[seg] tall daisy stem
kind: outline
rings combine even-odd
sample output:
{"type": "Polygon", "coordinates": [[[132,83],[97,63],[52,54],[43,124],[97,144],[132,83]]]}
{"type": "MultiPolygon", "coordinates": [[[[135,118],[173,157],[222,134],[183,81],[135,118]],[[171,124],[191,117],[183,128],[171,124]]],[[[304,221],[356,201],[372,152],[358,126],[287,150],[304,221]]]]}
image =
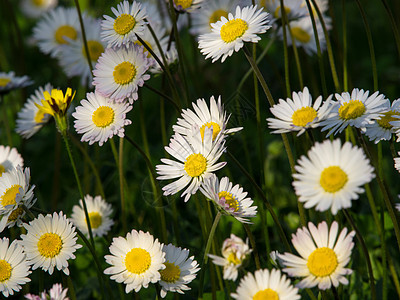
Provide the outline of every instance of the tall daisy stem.
{"type": "Polygon", "coordinates": [[[356,236],[360,243],[363,254],[364,254],[367,265],[371,290],[371,294],[372,300],[376,300],[376,296],[375,281],[371,262],[370,258],[369,253],[364,240],[361,233],[360,232],[353,219],[347,209],[343,209],[343,212],[346,218],[356,232],[356,236]]]}
{"type": "Polygon", "coordinates": [[[120,138],[118,155],[118,165],[119,183],[121,203],[122,221],[124,233],[125,232],[127,231],[127,225],[126,212],[125,201],[124,184],[123,157],[123,138],[120,138]]]}
{"type": "Polygon", "coordinates": [[[255,240],[253,235],[248,224],[243,224],[244,227],[246,231],[247,235],[249,238],[251,246],[252,246],[255,263],[257,269],[261,269],[261,266],[259,256],[257,249],[255,240]]]}
{"type": "Polygon", "coordinates": [[[208,255],[216,229],[222,214],[218,212],[211,227],[208,238],[204,252],[203,259],[202,267],[201,268],[199,288],[198,299],[203,299],[203,291],[205,272],[208,261],[208,255]]]}

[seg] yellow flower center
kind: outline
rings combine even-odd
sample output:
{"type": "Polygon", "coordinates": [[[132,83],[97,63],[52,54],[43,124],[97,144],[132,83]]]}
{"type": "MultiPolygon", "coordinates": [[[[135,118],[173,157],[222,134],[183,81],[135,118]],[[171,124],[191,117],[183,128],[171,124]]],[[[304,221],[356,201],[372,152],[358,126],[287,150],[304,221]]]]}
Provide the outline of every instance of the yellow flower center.
{"type": "Polygon", "coordinates": [[[331,166],[324,169],[321,174],[320,180],[320,184],[325,191],[330,193],[334,193],[342,189],[347,182],[348,181],[348,177],[346,173],[338,166],[331,166]]]}
{"type": "Polygon", "coordinates": [[[234,19],[229,21],[222,26],[220,32],[221,37],[224,42],[229,43],[230,43],[234,41],[245,33],[248,28],[248,24],[243,20],[238,18],[239,19],[234,19]]]}
{"type": "Polygon", "coordinates": [[[12,273],[12,269],[11,264],[4,260],[0,260],[0,283],[2,283],[10,279],[12,273]]]}
{"type": "Polygon", "coordinates": [[[134,248],[129,252],[128,252],[125,258],[125,265],[127,270],[132,273],[137,274],[141,274],[148,270],[151,264],[151,258],[149,252],[141,248],[134,248]]]}
{"type": "Polygon", "coordinates": [[[126,14],[121,14],[114,22],[114,23],[113,27],[117,34],[124,35],[128,33],[134,28],[136,24],[136,20],[135,19],[132,15],[126,14]]]}
{"type": "Polygon", "coordinates": [[[169,283],[173,283],[177,281],[180,277],[181,272],[180,267],[174,264],[175,263],[169,263],[168,261],[163,264],[167,267],[166,268],[160,271],[161,276],[161,280],[166,282],[169,283]]]}
{"type": "Polygon", "coordinates": [[[219,199],[223,198],[225,199],[225,203],[229,205],[229,208],[233,208],[235,213],[239,209],[239,205],[238,201],[234,198],[232,194],[225,191],[222,191],[218,193],[219,199]]]}
{"type": "Polygon", "coordinates": [[[90,213],[89,214],[89,218],[92,230],[93,229],[97,229],[102,223],[102,216],[97,212],[92,212],[90,213]]]}
{"type": "Polygon", "coordinates": [[[10,222],[15,221],[21,214],[22,216],[23,210],[21,207],[19,207],[12,211],[12,212],[8,218],[8,222],[10,222]]]}
{"type": "Polygon", "coordinates": [[[174,0],[175,5],[177,6],[181,6],[183,8],[181,9],[186,9],[190,7],[191,6],[193,1],[191,0],[174,0]]]}
{"type": "Polygon", "coordinates": [[[389,123],[389,122],[394,121],[400,121],[400,119],[398,118],[392,117],[395,115],[399,116],[400,114],[400,112],[390,111],[386,112],[383,115],[377,122],[379,126],[385,129],[390,129],[394,126],[390,124],[389,123]]]}
{"type": "Polygon", "coordinates": [[[6,78],[0,78],[0,87],[5,87],[11,80],[12,79],[6,78]]]}
{"type": "Polygon", "coordinates": [[[55,33],[55,39],[58,44],[68,44],[68,41],[64,39],[64,37],[68,37],[70,39],[75,40],[77,37],[77,31],[71,26],[67,25],[63,25],[58,28],[55,33]]]}
{"type": "Polygon", "coordinates": [[[342,119],[346,120],[355,119],[363,115],[366,110],[365,106],[361,101],[357,100],[349,100],[351,101],[347,102],[340,106],[339,111],[339,117],[342,119]]]}
{"type": "Polygon", "coordinates": [[[98,127],[104,128],[108,126],[113,123],[115,115],[114,111],[111,107],[107,106],[100,106],[100,107],[96,109],[93,113],[92,118],[93,123],[98,127]]]}
{"type": "Polygon", "coordinates": [[[1,164],[0,165],[0,177],[2,177],[2,175],[5,171],[5,167],[1,164]]]}
{"type": "Polygon", "coordinates": [[[213,128],[213,132],[212,137],[214,141],[218,134],[221,130],[220,126],[217,123],[213,122],[208,122],[201,126],[200,131],[202,139],[203,141],[204,139],[204,135],[205,129],[206,127],[211,128],[211,125],[213,128]]]}
{"type": "MultiPolygon", "coordinates": [[[[281,6],[278,6],[275,11],[274,13],[274,17],[277,19],[281,17],[281,6]]],[[[286,16],[290,13],[291,9],[288,7],[284,6],[284,8],[286,16]]]]}
{"type": "Polygon", "coordinates": [[[231,263],[235,265],[237,265],[241,263],[241,260],[237,258],[236,254],[233,252],[231,253],[230,253],[227,259],[229,263],[231,263]]]}
{"type": "Polygon", "coordinates": [[[11,187],[7,189],[1,197],[1,203],[3,206],[4,207],[7,205],[12,205],[16,204],[16,202],[15,200],[18,193],[19,195],[19,188],[22,188],[22,186],[15,184],[17,185],[12,185],[11,187]]]}
{"type": "Polygon", "coordinates": [[[117,84],[124,85],[130,83],[134,78],[136,74],[136,69],[135,67],[132,63],[125,61],[116,66],[114,69],[113,74],[114,80],[117,84]]]}
{"type": "Polygon", "coordinates": [[[321,247],[323,248],[318,248],[312,252],[308,258],[307,264],[308,270],[309,268],[310,273],[317,277],[323,277],[331,275],[336,269],[338,265],[338,262],[336,254],[332,249],[325,247],[321,247]]]}
{"type": "Polygon", "coordinates": [[[309,123],[313,121],[317,116],[317,113],[315,109],[311,107],[302,107],[302,108],[295,111],[292,116],[292,121],[295,126],[304,127],[309,123]]]}
{"type": "Polygon", "coordinates": [[[300,27],[295,27],[291,28],[291,31],[293,38],[304,44],[309,42],[311,38],[307,31],[306,31],[300,27]]]}
{"type": "Polygon", "coordinates": [[[253,300],[279,300],[279,296],[276,291],[275,291],[271,289],[267,288],[267,289],[259,291],[253,296],[253,300]]]}
{"type": "Polygon", "coordinates": [[[41,109],[38,109],[38,110],[35,115],[34,119],[35,123],[39,124],[42,123],[45,116],[45,112],[41,109]]]}
{"type": "MultiPolygon", "coordinates": [[[[87,41],[88,48],[89,52],[89,56],[92,62],[93,61],[97,61],[101,54],[103,53],[104,49],[103,45],[100,42],[96,41],[87,41]]],[[[85,47],[82,47],[82,53],[86,58],[86,52],[85,47]]]]}
{"type": "Polygon", "coordinates": [[[43,256],[47,258],[52,258],[56,256],[61,252],[63,245],[61,238],[58,234],[52,233],[44,233],[40,238],[37,244],[39,253],[43,256]]]}
{"type": "Polygon", "coordinates": [[[44,0],[32,0],[32,2],[35,6],[39,6],[39,7],[43,5],[44,4],[44,0]]]}
{"type": "Polygon", "coordinates": [[[207,167],[207,161],[205,157],[203,155],[199,154],[191,154],[186,160],[184,164],[184,168],[188,175],[192,177],[197,177],[203,174],[205,171],[207,167]]]}
{"type": "Polygon", "coordinates": [[[210,29],[212,23],[216,23],[218,21],[223,17],[227,18],[228,16],[228,12],[224,10],[220,9],[215,11],[211,14],[211,15],[209,19],[210,29]]]}

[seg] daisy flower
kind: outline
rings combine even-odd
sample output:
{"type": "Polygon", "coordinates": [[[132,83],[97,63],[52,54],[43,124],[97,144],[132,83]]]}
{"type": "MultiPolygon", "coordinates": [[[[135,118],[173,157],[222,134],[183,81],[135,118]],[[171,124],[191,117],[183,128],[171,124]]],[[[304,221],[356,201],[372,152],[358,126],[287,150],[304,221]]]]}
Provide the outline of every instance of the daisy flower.
{"type": "Polygon", "coordinates": [[[211,24],[215,23],[221,20],[221,16],[222,17],[228,18],[228,13],[231,12],[232,8],[237,6],[236,4],[236,0],[232,4],[232,0],[217,0],[213,1],[207,1],[203,7],[199,10],[192,14],[192,25],[189,31],[193,35],[197,36],[202,34],[206,34],[211,32],[211,24]]]}
{"type": "Polygon", "coordinates": [[[213,143],[211,128],[206,128],[202,137],[199,130],[191,136],[185,137],[178,133],[173,136],[168,147],[164,148],[170,155],[178,160],[165,159],[161,159],[162,165],[157,165],[156,170],[159,175],[158,180],[165,180],[179,178],[179,179],[167,185],[162,188],[164,196],[175,194],[184,188],[189,185],[182,194],[181,197],[185,196],[184,201],[187,202],[191,196],[196,193],[203,181],[211,176],[213,172],[218,170],[225,166],[226,162],[217,162],[225,149],[224,145],[225,141],[217,140],[213,143]]]}
{"type": "Polygon", "coordinates": [[[45,14],[44,16],[33,29],[33,37],[37,42],[40,49],[43,53],[52,55],[50,57],[55,57],[59,55],[61,50],[61,45],[68,44],[70,40],[76,40],[80,34],[80,26],[77,12],[75,8],[70,8],[58,7],[45,14]]]}
{"type": "Polygon", "coordinates": [[[77,238],[75,228],[73,225],[61,211],[58,215],[55,211],[52,215],[48,214],[45,216],[39,213],[38,217],[26,224],[24,226],[27,231],[26,235],[21,235],[23,245],[29,262],[34,270],[40,267],[51,275],[53,273],[55,266],[60,272],[61,270],[67,275],[69,275],[68,262],[69,259],[75,259],[75,255],[73,253],[78,249],[82,247],[82,245],[76,243],[77,238]]]}
{"type": "Polygon", "coordinates": [[[70,300],[67,296],[68,288],[63,289],[62,285],[59,283],[55,283],[49,291],[48,293],[44,291],[38,296],[33,294],[29,294],[25,295],[25,298],[29,300],[70,300]]]}
{"type": "Polygon", "coordinates": [[[149,79],[151,75],[145,74],[151,63],[146,54],[143,53],[143,48],[136,46],[130,46],[132,47],[115,49],[109,48],[101,55],[93,71],[94,77],[93,83],[96,87],[96,91],[107,97],[120,102],[128,99],[130,103],[138,99],[137,89],[143,85],[145,80],[149,79]]]}
{"type": "Polygon", "coordinates": [[[126,284],[125,292],[128,293],[134,290],[138,292],[142,287],[147,288],[149,283],[155,283],[159,281],[161,277],[160,271],[166,268],[164,264],[165,260],[165,254],[162,250],[163,244],[160,244],[150,233],[141,231],[133,230],[127,234],[126,238],[121,237],[113,238],[113,241],[109,249],[112,255],[105,255],[106,262],[112,266],[106,269],[104,273],[111,276],[111,278],[117,282],[126,284]]]}
{"type": "Polygon", "coordinates": [[[243,223],[252,223],[247,218],[255,217],[257,212],[257,206],[252,206],[253,200],[247,196],[247,192],[244,192],[242,187],[237,184],[235,186],[229,181],[228,177],[224,177],[219,181],[216,175],[212,174],[210,178],[205,179],[199,190],[208,198],[212,200],[217,206],[219,210],[226,214],[231,215],[239,221],[243,223]]]}
{"type": "Polygon", "coordinates": [[[29,274],[31,274],[30,267],[26,260],[26,256],[23,247],[18,240],[14,240],[10,245],[8,238],[5,237],[0,240],[0,291],[4,297],[7,297],[14,294],[14,291],[17,292],[21,289],[21,285],[31,281],[28,277],[29,274]]]}
{"type": "Polygon", "coordinates": [[[310,208],[316,206],[316,211],[325,211],[330,208],[333,215],[335,215],[339,209],[351,207],[351,200],[358,200],[358,194],[364,192],[363,185],[369,182],[375,177],[374,170],[369,161],[361,149],[347,141],[342,147],[340,139],[333,140],[335,141],[326,140],[322,143],[316,143],[308,152],[308,157],[302,156],[295,167],[297,173],[293,174],[294,179],[293,185],[300,202],[304,202],[304,208],[310,208]]]}
{"type": "Polygon", "coordinates": [[[222,17],[220,21],[212,24],[212,32],[199,36],[199,47],[202,54],[206,55],[206,59],[211,57],[213,63],[222,57],[221,62],[223,62],[227,57],[240,50],[243,46],[245,42],[251,42],[256,43],[261,39],[257,34],[265,33],[271,26],[268,25],[269,21],[269,15],[261,9],[257,10],[257,6],[250,6],[242,8],[237,5],[235,15],[229,12],[228,18],[222,17]]]}
{"type": "MultiPolygon", "coordinates": [[[[285,0],[284,3],[284,7],[287,19],[290,20],[296,19],[307,15],[308,11],[307,12],[307,7],[303,7],[302,5],[302,1],[296,0],[285,0]]],[[[261,6],[265,7],[266,10],[271,14],[274,19],[280,19],[282,10],[281,7],[281,1],[279,0],[261,0],[260,2],[261,6]]]]}
{"type": "Polygon", "coordinates": [[[28,139],[42,128],[42,126],[50,120],[51,115],[45,113],[40,109],[36,106],[41,104],[41,100],[44,96],[44,91],[50,93],[53,88],[51,84],[49,82],[44,86],[39,88],[30,96],[22,109],[18,112],[18,116],[16,122],[16,127],[15,131],[19,134],[24,138],[28,139]]]}
{"type": "Polygon", "coordinates": [[[223,257],[215,255],[209,254],[208,255],[216,265],[223,266],[223,280],[231,280],[235,281],[238,276],[238,270],[242,265],[245,259],[249,256],[252,251],[248,245],[248,240],[246,240],[246,243],[240,238],[231,233],[230,238],[224,240],[222,247],[222,253],[223,257]]]}
{"type": "Polygon", "coordinates": [[[373,94],[369,96],[369,91],[360,90],[356,88],[350,93],[344,91],[341,95],[336,92],[335,96],[338,102],[334,102],[333,107],[326,120],[322,121],[320,126],[324,126],[321,131],[329,130],[327,136],[332,134],[340,133],[349,125],[358,128],[363,132],[365,132],[367,124],[372,124],[377,119],[382,116],[383,111],[384,111],[385,97],[377,91],[373,94]]]}
{"type": "Polygon", "coordinates": [[[298,288],[293,287],[289,279],[287,279],[285,275],[281,274],[281,270],[273,269],[270,271],[266,269],[255,271],[254,276],[252,273],[248,273],[245,277],[242,278],[236,291],[237,292],[230,295],[235,299],[245,300],[266,299],[293,300],[301,299],[298,293],[298,288]]]}
{"type": "MultiPolygon", "coordinates": [[[[394,158],[395,165],[394,165],[396,169],[396,170],[400,172],[400,157],[395,157],[397,158],[394,158]]],[[[400,155],[400,152],[398,152],[398,155],[400,155]]]]}
{"type": "Polygon", "coordinates": [[[180,12],[191,12],[194,10],[199,8],[203,1],[204,0],[173,0],[173,3],[176,10],[180,12]]]}
{"type": "Polygon", "coordinates": [[[8,172],[14,169],[15,169],[19,164],[22,168],[24,164],[24,161],[22,157],[18,152],[16,148],[12,148],[8,146],[6,146],[0,145],[0,176],[1,178],[3,173],[8,172]]]}
{"type": "Polygon", "coordinates": [[[28,76],[24,76],[20,77],[19,76],[15,76],[15,72],[11,71],[9,72],[0,72],[0,95],[5,94],[11,91],[16,89],[23,88],[32,84],[32,82],[28,76]]]}
{"type": "Polygon", "coordinates": [[[180,247],[176,247],[171,244],[166,245],[168,246],[163,245],[163,251],[165,254],[165,269],[161,270],[161,278],[159,282],[161,289],[160,294],[163,299],[166,296],[167,292],[177,292],[181,294],[190,289],[187,285],[188,284],[195,279],[197,273],[200,269],[198,264],[196,260],[194,260],[194,256],[189,257],[189,249],[181,249],[180,247]]]}
{"type": "Polygon", "coordinates": [[[391,105],[389,99],[385,99],[383,106],[383,112],[381,117],[377,119],[374,123],[366,125],[366,129],[365,134],[369,137],[370,141],[377,143],[382,140],[391,140],[393,133],[400,131],[400,99],[395,100],[391,105]]]}
{"type": "MultiPolygon", "coordinates": [[[[92,74],[88,62],[85,48],[82,37],[75,40],[70,40],[68,45],[63,46],[61,49],[61,54],[58,61],[68,77],[80,76],[81,80],[81,85],[85,87],[88,83],[92,84],[92,74]]],[[[92,65],[96,64],[98,59],[103,52],[106,46],[106,43],[102,42],[100,36],[100,20],[89,18],[85,18],[84,23],[89,55],[92,65]]]]}
{"type": "Polygon", "coordinates": [[[23,13],[27,16],[33,18],[37,18],[41,16],[44,13],[54,8],[58,4],[58,0],[23,0],[21,4],[20,3],[20,7],[23,13]]]}
{"type": "Polygon", "coordinates": [[[137,40],[136,34],[141,34],[144,29],[146,24],[144,20],[147,17],[145,8],[139,2],[133,1],[131,6],[128,1],[125,0],[117,5],[117,10],[113,6],[111,9],[115,16],[115,19],[107,15],[103,15],[104,19],[101,23],[101,30],[102,28],[101,36],[103,41],[107,42],[110,47],[125,45],[129,45],[129,43],[137,40]]]}
{"type": "Polygon", "coordinates": [[[305,277],[296,285],[300,288],[312,288],[316,286],[321,290],[330,289],[332,285],[337,288],[340,283],[347,285],[348,281],[345,275],[351,274],[352,270],[345,267],[350,260],[351,252],[354,245],[353,240],[355,234],[354,230],[347,235],[348,230],[345,227],[338,236],[338,224],[335,220],[329,229],[325,221],[316,226],[309,221],[308,227],[299,228],[296,233],[292,235],[292,244],[300,255],[300,257],[290,253],[278,254],[286,268],[282,270],[292,277],[305,277]]]}
{"type": "Polygon", "coordinates": [[[198,99],[196,103],[192,102],[193,109],[183,109],[181,114],[182,118],[178,118],[177,125],[173,125],[173,131],[184,136],[191,135],[194,126],[199,128],[203,140],[204,136],[204,132],[206,128],[212,128],[212,136],[214,141],[218,135],[224,136],[239,131],[244,127],[238,127],[230,129],[226,129],[227,124],[231,115],[227,116],[224,106],[221,102],[221,96],[218,97],[218,103],[213,96],[211,96],[209,108],[205,99],[198,99]]]}
{"type": "MultiPolygon", "coordinates": [[[[85,195],[85,201],[88,213],[92,231],[94,237],[97,236],[101,237],[107,234],[114,222],[109,216],[113,213],[112,206],[109,204],[100,196],[93,197],[89,195],[85,195]]],[[[79,200],[79,206],[74,204],[71,220],[80,231],[88,236],[89,234],[82,200],[79,200]]]]}
{"type": "Polygon", "coordinates": [[[120,137],[124,137],[124,126],[131,124],[132,122],[126,118],[126,113],[132,109],[132,106],[127,103],[119,102],[115,102],[108,98],[103,96],[97,92],[91,92],[86,94],[87,100],[83,99],[80,103],[81,105],[76,107],[75,112],[71,115],[76,119],[74,122],[74,126],[78,134],[83,134],[81,141],[83,142],[87,142],[91,145],[96,142],[98,142],[100,146],[109,139],[116,135],[120,137]]]}
{"type": "Polygon", "coordinates": [[[298,136],[304,133],[307,128],[315,128],[319,126],[320,121],[324,119],[329,112],[331,102],[331,98],[330,96],[321,107],[322,100],[322,96],[319,96],[314,103],[307,87],[305,87],[302,92],[292,92],[292,99],[288,98],[285,100],[279,98],[279,103],[270,108],[271,112],[277,118],[267,118],[269,129],[277,129],[271,133],[284,133],[294,131],[298,131],[297,137],[298,136]]]}

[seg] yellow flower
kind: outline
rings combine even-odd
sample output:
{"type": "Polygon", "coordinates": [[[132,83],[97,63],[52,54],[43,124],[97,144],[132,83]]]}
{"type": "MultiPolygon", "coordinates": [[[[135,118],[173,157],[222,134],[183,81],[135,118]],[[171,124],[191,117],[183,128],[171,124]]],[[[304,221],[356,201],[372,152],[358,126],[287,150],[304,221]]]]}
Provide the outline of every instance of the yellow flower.
{"type": "Polygon", "coordinates": [[[43,92],[44,99],[41,100],[42,105],[37,104],[35,105],[45,113],[51,115],[54,117],[57,115],[61,116],[65,115],[65,114],[73,99],[75,95],[75,91],[73,94],[71,88],[67,88],[65,95],[65,97],[62,90],[52,89],[51,94],[47,91],[43,92]]]}

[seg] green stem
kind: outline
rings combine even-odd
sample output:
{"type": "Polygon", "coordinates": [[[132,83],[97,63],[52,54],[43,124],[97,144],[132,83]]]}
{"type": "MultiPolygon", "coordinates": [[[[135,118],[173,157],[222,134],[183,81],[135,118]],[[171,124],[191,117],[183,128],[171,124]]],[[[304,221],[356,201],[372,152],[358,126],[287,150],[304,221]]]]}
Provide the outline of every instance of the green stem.
{"type": "Polygon", "coordinates": [[[153,92],[160,96],[164,99],[168,100],[174,107],[177,111],[179,114],[181,111],[181,109],[179,107],[171,97],[170,97],[158,90],[145,83],[143,86],[147,88],[153,92]]]}
{"type": "Polygon", "coordinates": [[[389,6],[386,0],[382,0],[385,10],[388,15],[391,25],[397,48],[400,57],[400,35],[398,30],[398,26],[396,23],[395,19],[389,6]]]}
{"type": "Polygon", "coordinates": [[[257,269],[261,269],[261,266],[259,256],[257,249],[255,240],[253,235],[248,224],[243,223],[243,225],[245,229],[251,245],[253,250],[252,252],[254,256],[255,264],[257,269]]]}
{"type": "Polygon", "coordinates": [[[124,151],[123,146],[123,138],[120,138],[119,140],[118,163],[119,184],[120,191],[121,211],[122,223],[124,232],[128,231],[127,230],[127,226],[126,209],[125,203],[124,184],[124,176],[123,165],[124,167],[123,159],[123,155],[124,151]]]}
{"type": "Polygon", "coordinates": [[[375,281],[371,262],[370,258],[369,253],[364,240],[361,233],[356,225],[349,212],[347,209],[343,209],[343,212],[346,218],[351,225],[354,230],[355,230],[357,239],[359,240],[363,254],[364,254],[367,265],[367,266],[369,277],[371,292],[371,294],[372,300],[376,300],[376,296],[375,281]]]}
{"type": "Polygon", "coordinates": [[[76,300],[76,295],[75,290],[73,284],[73,283],[70,276],[66,276],[66,275],[62,273],[62,275],[65,279],[67,283],[68,289],[68,294],[71,300],[76,300]]]}
{"type": "Polygon", "coordinates": [[[348,50],[347,43],[347,27],[346,8],[346,1],[342,0],[342,21],[343,41],[343,79],[344,91],[348,91],[348,78],[347,59],[347,48],[348,50]]]}
{"type": "Polygon", "coordinates": [[[400,282],[396,272],[397,271],[395,267],[392,259],[390,255],[388,255],[388,264],[391,275],[392,275],[393,283],[395,287],[395,288],[400,300],[400,282]]]}
{"type": "Polygon", "coordinates": [[[219,222],[221,216],[221,212],[218,212],[215,218],[212,226],[210,231],[204,252],[203,259],[203,261],[200,273],[200,279],[199,288],[198,299],[203,299],[203,292],[204,280],[205,272],[208,260],[208,255],[212,242],[215,232],[217,226],[219,222]]]}
{"type": "Polygon", "coordinates": [[[10,124],[9,122],[7,113],[8,111],[5,104],[4,99],[4,98],[0,93],[0,103],[2,103],[3,121],[6,134],[7,138],[8,146],[12,147],[13,146],[11,132],[9,124],[10,124]]]}
{"type": "Polygon", "coordinates": [[[80,7],[79,2],[78,0],[74,0],[78,15],[80,24],[84,47],[86,56],[90,70],[93,70],[92,62],[90,58],[90,53],[89,48],[87,43],[86,32],[85,34],[84,24],[80,7]]]}
{"type": "Polygon", "coordinates": [[[286,12],[283,0],[280,0],[281,19],[282,25],[283,40],[284,48],[283,46],[284,56],[284,61],[285,77],[286,91],[287,97],[290,97],[291,90],[290,85],[289,61],[288,56],[287,38],[286,25],[288,23],[286,15],[286,12]]]}

